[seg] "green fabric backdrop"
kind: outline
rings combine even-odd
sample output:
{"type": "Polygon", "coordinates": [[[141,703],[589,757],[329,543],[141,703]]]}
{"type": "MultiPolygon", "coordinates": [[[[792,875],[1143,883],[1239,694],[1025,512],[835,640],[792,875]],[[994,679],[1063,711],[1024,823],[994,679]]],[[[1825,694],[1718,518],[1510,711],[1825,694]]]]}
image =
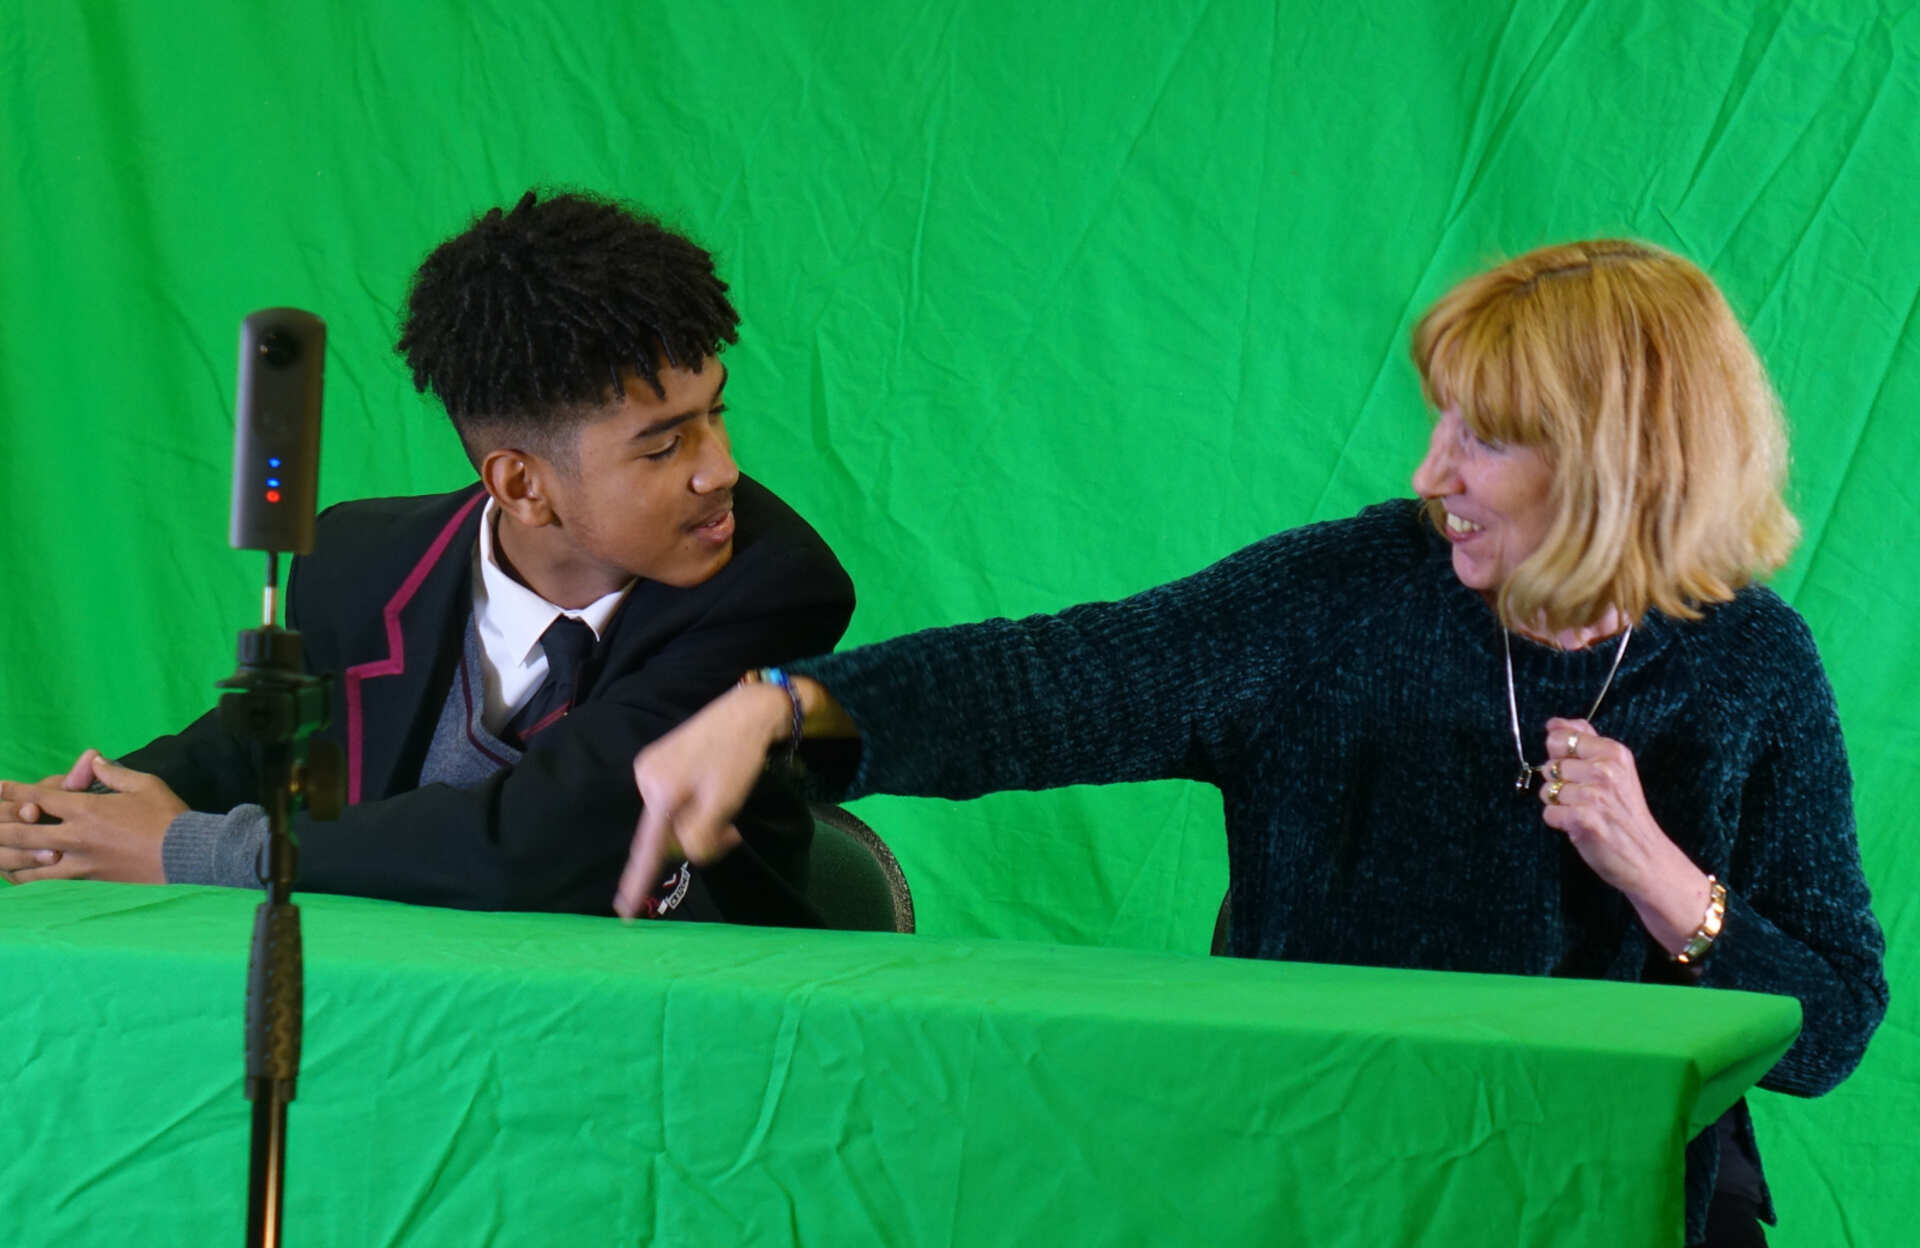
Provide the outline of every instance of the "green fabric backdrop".
{"type": "MultiPolygon", "coordinates": [[[[528,185],[596,187],[649,205],[714,248],[746,317],[729,393],[739,458],[816,522],[852,571],[863,598],[851,639],[1125,593],[1192,570],[1263,534],[1405,491],[1427,427],[1404,347],[1410,321],[1449,284],[1490,260],[1567,236],[1626,232],[1679,249],[1707,266],[1748,321],[1790,410],[1803,549],[1775,584],[1809,619],[1830,667],[1855,764],[1862,845],[1892,946],[1893,1011],[1860,1075],[1822,1103],[1757,1098],[1769,1165],[1793,1243],[1886,1243],[1912,1223],[1920,1060],[1906,951],[1915,946],[1914,865],[1899,855],[1920,741],[1914,542],[1920,535],[1920,230],[1920,10],[1910,3],[1611,4],[1145,0],[1126,5],[864,3],[254,5],[15,1],[0,28],[5,118],[0,133],[0,396],[6,488],[0,491],[0,777],[39,777],[89,745],[122,751],[204,708],[257,604],[258,560],[224,548],[235,328],[246,311],[283,302],[317,310],[331,325],[322,499],[452,488],[469,473],[442,416],[414,395],[390,346],[403,283],[427,247],[528,185]]],[[[909,870],[925,931],[1158,948],[1203,948],[1225,879],[1219,805],[1212,791],[1172,785],[942,803],[873,800],[861,805],[909,870]]]]}

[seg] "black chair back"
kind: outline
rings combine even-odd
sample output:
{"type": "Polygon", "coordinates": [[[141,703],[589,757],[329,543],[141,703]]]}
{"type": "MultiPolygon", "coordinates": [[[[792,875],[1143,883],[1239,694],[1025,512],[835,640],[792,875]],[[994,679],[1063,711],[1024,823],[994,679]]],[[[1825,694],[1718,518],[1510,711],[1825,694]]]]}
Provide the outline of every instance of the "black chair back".
{"type": "Polygon", "coordinates": [[[814,836],[809,857],[808,898],[831,929],[912,933],[915,928],[914,908],[908,884],[894,855],[866,823],[836,805],[813,802],[814,836]]]}

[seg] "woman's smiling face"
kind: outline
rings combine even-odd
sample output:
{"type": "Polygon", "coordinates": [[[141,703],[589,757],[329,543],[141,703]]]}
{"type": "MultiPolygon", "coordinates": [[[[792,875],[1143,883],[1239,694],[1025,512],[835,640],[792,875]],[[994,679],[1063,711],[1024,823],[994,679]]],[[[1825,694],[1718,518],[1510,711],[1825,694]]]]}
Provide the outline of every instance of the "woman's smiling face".
{"type": "Polygon", "coordinates": [[[1446,515],[1441,531],[1452,545],[1452,564],[1459,581],[1492,600],[1516,568],[1540,547],[1554,519],[1551,500],[1553,471],[1537,448],[1492,443],[1476,436],[1456,408],[1448,408],[1435,423],[1427,455],[1412,476],[1413,489],[1424,498],[1438,500],[1446,515]]]}

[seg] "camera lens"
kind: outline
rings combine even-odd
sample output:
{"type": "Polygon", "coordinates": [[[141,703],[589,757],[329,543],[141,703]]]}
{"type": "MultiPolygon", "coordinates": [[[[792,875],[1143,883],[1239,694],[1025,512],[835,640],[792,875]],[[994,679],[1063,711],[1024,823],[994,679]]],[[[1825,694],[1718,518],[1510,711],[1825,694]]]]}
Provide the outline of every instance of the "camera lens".
{"type": "Polygon", "coordinates": [[[258,345],[258,352],[268,365],[276,369],[286,367],[298,357],[300,346],[298,338],[287,330],[278,327],[266,329],[261,336],[258,345]]]}

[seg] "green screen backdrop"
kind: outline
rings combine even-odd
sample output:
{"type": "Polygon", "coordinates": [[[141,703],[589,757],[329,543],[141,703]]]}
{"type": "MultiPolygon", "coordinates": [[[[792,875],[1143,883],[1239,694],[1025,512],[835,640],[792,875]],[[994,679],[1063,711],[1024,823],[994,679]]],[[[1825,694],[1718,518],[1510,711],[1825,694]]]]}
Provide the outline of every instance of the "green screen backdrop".
{"type": "MultiPolygon", "coordinates": [[[[1859,1075],[1822,1102],[1754,1099],[1788,1244],[1890,1244],[1911,1227],[1920,1077],[1913,971],[1916,865],[1901,853],[1920,750],[1917,541],[1920,537],[1920,9],[1890,0],[1731,4],[1135,0],[1124,4],[764,2],[246,5],[233,0],[12,0],[0,25],[0,454],[0,777],[38,778],[90,746],[121,752],[203,710],[258,606],[259,558],[225,548],[236,324],[248,310],[285,303],[318,311],[331,327],[321,501],[458,487],[470,472],[441,413],[415,395],[390,345],[406,277],[431,245],[530,186],[591,188],[642,203],[713,248],[745,317],[728,392],[739,459],[810,518],[841,554],[861,592],[850,641],[1127,593],[1191,571],[1265,534],[1405,492],[1428,427],[1404,344],[1425,304],[1475,268],[1544,242],[1598,234],[1638,235],[1694,257],[1720,281],[1769,363],[1794,427],[1793,499],[1807,538],[1775,585],[1811,622],[1835,685],[1854,763],[1862,847],[1891,945],[1892,1011],[1859,1075]]],[[[1204,949],[1225,881],[1220,805],[1212,790],[1169,784],[944,803],[871,799],[858,808],[895,847],[913,882],[923,932],[1163,949],[1204,949]]]]}

